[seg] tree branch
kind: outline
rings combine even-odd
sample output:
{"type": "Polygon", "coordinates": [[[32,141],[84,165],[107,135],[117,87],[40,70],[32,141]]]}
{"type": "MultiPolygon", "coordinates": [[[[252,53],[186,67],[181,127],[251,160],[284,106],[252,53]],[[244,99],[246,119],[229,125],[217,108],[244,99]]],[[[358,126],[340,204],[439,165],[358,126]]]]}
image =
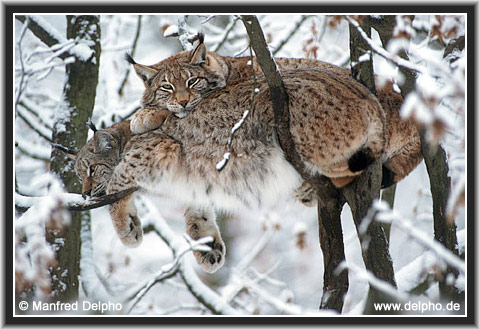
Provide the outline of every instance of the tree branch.
{"type": "MultiPolygon", "coordinates": [[[[219,295],[204,284],[198,277],[191,264],[182,258],[179,261],[178,269],[180,276],[190,292],[197,300],[214,314],[220,314],[225,315],[238,314],[237,310],[229,305],[225,298],[219,295]]],[[[155,219],[151,226],[146,227],[158,234],[160,237],[168,246],[172,250],[174,257],[178,256],[180,251],[182,251],[182,247],[185,243],[179,239],[177,235],[173,232],[165,221],[161,217],[155,219]]],[[[146,199],[144,199],[144,203],[148,204],[146,199]]]]}
{"type": "MultiPolygon", "coordinates": [[[[80,202],[81,195],[72,193],[66,193],[64,196],[67,201],[65,205],[66,209],[70,211],[84,211],[101,207],[107,205],[111,204],[135,192],[138,188],[134,187],[111,194],[98,197],[88,200],[81,200],[80,202]]],[[[42,203],[43,199],[50,198],[49,196],[39,197],[34,197],[21,195],[17,193],[15,195],[15,206],[18,211],[23,213],[24,212],[34,205],[38,203],[42,203]]]]}
{"type": "Polygon", "coordinates": [[[268,83],[273,109],[278,139],[287,160],[306,181],[310,182],[317,192],[318,196],[318,209],[319,237],[324,259],[324,296],[320,307],[334,309],[341,313],[343,305],[343,298],[348,288],[348,278],[346,270],[336,277],[333,273],[334,269],[345,259],[340,217],[341,209],[343,204],[337,190],[327,177],[316,175],[312,177],[307,171],[296,150],[290,130],[290,117],[288,105],[288,97],[280,74],[266,42],[260,25],[256,17],[249,15],[243,15],[242,20],[249,36],[251,45],[268,83]]]}
{"type": "Polygon", "coordinates": [[[292,29],[291,31],[285,39],[280,42],[280,43],[273,52],[273,56],[275,56],[288,42],[298,30],[303,23],[310,17],[312,17],[309,15],[302,15],[301,19],[298,21],[292,29]]]}
{"type": "Polygon", "coordinates": [[[290,130],[290,116],[288,106],[288,95],[285,90],[282,78],[266,42],[260,24],[255,16],[247,15],[243,15],[242,19],[250,39],[251,45],[255,52],[258,62],[262,69],[269,87],[270,95],[273,105],[273,109],[277,131],[281,148],[285,151],[285,155],[287,159],[301,175],[302,177],[310,179],[310,175],[306,171],[305,166],[296,150],[290,130]]]}
{"type": "MultiPolygon", "coordinates": [[[[139,15],[138,17],[136,33],[134,39],[130,55],[134,58],[138,40],[139,38],[141,27],[142,15],[139,15]]],[[[125,86],[128,79],[129,74],[131,70],[132,65],[128,65],[126,73],[124,78],[118,90],[118,95],[121,96],[123,95],[123,90],[125,86]]]]}
{"type": "MultiPolygon", "coordinates": [[[[38,38],[45,44],[50,47],[56,44],[63,42],[54,36],[45,29],[33,19],[29,17],[30,18],[28,27],[33,33],[38,38]]],[[[15,18],[19,21],[23,23],[28,19],[26,15],[15,15],[15,18]]],[[[65,59],[69,54],[63,53],[58,55],[59,58],[65,59]]]]}

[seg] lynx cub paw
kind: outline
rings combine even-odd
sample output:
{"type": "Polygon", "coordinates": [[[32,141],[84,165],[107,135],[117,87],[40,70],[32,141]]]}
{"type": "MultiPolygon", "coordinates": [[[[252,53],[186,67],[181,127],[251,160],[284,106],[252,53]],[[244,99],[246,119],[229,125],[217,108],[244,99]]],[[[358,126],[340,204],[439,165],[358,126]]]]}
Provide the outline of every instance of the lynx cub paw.
{"type": "Polygon", "coordinates": [[[143,239],[143,231],[141,223],[139,218],[135,215],[128,215],[128,220],[127,225],[129,230],[122,233],[118,232],[121,242],[125,245],[129,247],[138,247],[142,243],[143,239]]]}
{"type": "Polygon", "coordinates": [[[170,112],[167,110],[150,107],[146,107],[141,109],[135,113],[130,123],[130,129],[133,134],[140,134],[157,128],[161,126],[170,112]]]}
{"type": "Polygon", "coordinates": [[[213,241],[207,244],[212,249],[208,252],[196,251],[192,251],[198,263],[206,273],[214,273],[224,265],[226,249],[215,221],[215,216],[212,214],[208,214],[188,209],[185,214],[186,221],[187,233],[191,238],[197,240],[203,237],[209,236],[213,237],[213,241]]]}
{"type": "Polygon", "coordinates": [[[131,198],[124,199],[110,205],[110,212],[115,229],[122,243],[129,247],[137,247],[143,242],[143,231],[140,219],[138,218],[136,209],[131,198]]]}

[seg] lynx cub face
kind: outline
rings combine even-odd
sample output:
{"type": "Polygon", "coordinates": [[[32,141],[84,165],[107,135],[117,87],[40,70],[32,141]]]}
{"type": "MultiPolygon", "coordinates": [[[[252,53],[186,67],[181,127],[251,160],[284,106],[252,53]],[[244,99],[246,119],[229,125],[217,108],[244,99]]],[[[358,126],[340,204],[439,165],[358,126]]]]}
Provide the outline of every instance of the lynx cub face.
{"type": "Polygon", "coordinates": [[[205,45],[201,41],[192,52],[185,52],[174,55],[166,60],[151,66],[148,66],[136,63],[131,57],[127,56],[127,60],[134,65],[135,72],[143,81],[145,85],[145,91],[140,102],[144,108],[148,108],[165,109],[173,113],[180,118],[184,117],[204,98],[216,90],[226,86],[228,69],[225,63],[218,58],[218,55],[207,54],[205,45]]]}
{"type": "Polygon", "coordinates": [[[75,158],[75,171],[82,182],[82,196],[96,197],[104,195],[109,181],[112,175],[115,166],[119,163],[124,146],[131,136],[130,125],[130,121],[125,121],[103,130],[96,130],[92,139],[81,149],[75,158]]]}

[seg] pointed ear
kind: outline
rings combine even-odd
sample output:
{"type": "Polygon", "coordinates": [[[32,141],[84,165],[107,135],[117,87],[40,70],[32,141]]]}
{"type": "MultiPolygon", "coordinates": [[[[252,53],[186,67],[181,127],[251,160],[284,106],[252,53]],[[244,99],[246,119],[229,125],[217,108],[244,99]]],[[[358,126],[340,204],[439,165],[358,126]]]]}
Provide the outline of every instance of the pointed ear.
{"type": "Polygon", "coordinates": [[[190,56],[190,64],[197,65],[208,62],[207,61],[207,50],[205,45],[202,40],[197,46],[191,53],[190,56]]]}
{"type": "Polygon", "coordinates": [[[159,71],[155,69],[141,64],[134,64],[134,68],[137,75],[144,81],[145,85],[150,85],[150,82],[155,76],[158,72],[159,71]]]}
{"type": "Polygon", "coordinates": [[[112,134],[109,133],[101,130],[94,133],[94,153],[105,153],[113,149],[116,145],[116,141],[112,134]]]}

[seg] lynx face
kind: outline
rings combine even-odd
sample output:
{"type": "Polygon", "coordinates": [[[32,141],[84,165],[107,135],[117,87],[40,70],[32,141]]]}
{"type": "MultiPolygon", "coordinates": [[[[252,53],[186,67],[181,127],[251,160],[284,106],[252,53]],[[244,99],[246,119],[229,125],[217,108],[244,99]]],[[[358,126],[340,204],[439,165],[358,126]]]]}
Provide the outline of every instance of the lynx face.
{"type": "Polygon", "coordinates": [[[133,64],[137,75],[143,80],[146,87],[141,101],[143,108],[147,107],[161,109],[166,109],[174,113],[177,117],[182,118],[186,116],[201,100],[209,95],[214,91],[226,86],[227,76],[228,70],[225,63],[217,60],[214,56],[207,54],[205,44],[201,43],[191,52],[185,52],[177,54],[157,64],[150,66],[141,65],[128,58],[128,61],[133,64]]]}
{"type": "Polygon", "coordinates": [[[124,145],[130,137],[129,122],[123,122],[106,129],[96,131],[93,138],[80,150],[75,159],[75,171],[82,182],[82,196],[96,197],[104,195],[108,184],[112,176],[115,166],[121,161],[121,153],[124,145]]]}

